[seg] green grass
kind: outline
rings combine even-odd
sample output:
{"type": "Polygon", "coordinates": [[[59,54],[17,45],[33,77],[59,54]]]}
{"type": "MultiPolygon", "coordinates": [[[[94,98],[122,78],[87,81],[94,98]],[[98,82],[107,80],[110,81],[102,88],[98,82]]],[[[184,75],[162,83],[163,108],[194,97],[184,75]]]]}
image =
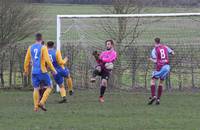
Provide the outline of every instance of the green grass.
{"type": "Polygon", "coordinates": [[[69,103],[65,104],[57,104],[56,101],[59,100],[59,95],[55,94],[51,95],[47,104],[48,112],[44,112],[40,111],[37,113],[33,112],[32,97],[32,92],[19,92],[9,91],[11,92],[0,91],[0,103],[1,101],[0,110],[0,129],[3,130],[199,130],[199,126],[200,118],[199,108],[200,104],[199,99],[200,94],[184,93],[172,93],[174,94],[165,93],[160,106],[150,106],[146,105],[148,95],[143,93],[114,92],[106,93],[106,101],[104,104],[100,104],[97,100],[98,95],[97,91],[93,91],[77,91],[75,96],[69,98],[69,103]]]}

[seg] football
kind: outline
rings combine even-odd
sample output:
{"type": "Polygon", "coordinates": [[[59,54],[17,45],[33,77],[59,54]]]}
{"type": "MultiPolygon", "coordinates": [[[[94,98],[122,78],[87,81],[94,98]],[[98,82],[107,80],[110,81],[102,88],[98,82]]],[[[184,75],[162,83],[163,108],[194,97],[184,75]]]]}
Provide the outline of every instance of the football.
{"type": "Polygon", "coordinates": [[[111,70],[112,70],[114,66],[112,62],[108,63],[106,63],[105,66],[106,69],[111,70]]]}

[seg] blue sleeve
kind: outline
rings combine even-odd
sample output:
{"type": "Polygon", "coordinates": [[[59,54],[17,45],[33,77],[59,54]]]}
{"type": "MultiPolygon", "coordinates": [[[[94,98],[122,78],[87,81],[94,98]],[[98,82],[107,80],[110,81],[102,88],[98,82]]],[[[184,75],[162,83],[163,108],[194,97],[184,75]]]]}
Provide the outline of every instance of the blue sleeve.
{"type": "Polygon", "coordinates": [[[156,53],[156,52],[155,48],[154,48],[151,53],[151,57],[152,59],[156,59],[157,58],[156,53]]]}
{"type": "Polygon", "coordinates": [[[174,51],[172,49],[167,46],[168,53],[172,53],[174,51]]]}

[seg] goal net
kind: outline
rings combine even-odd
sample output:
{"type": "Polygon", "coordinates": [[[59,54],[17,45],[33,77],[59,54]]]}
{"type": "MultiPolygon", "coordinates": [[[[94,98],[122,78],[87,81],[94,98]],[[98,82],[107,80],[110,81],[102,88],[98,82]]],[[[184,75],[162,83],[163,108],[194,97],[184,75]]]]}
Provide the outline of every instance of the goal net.
{"type": "Polygon", "coordinates": [[[167,88],[177,88],[181,89],[185,87],[196,87],[200,86],[200,50],[200,28],[200,13],[172,13],[168,14],[130,14],[96,15],[57,15],[57,49],[61,49],[64,55],[69,57],[69,62],[68,66],[70,70],[76,87],[85,88],[89,88],[98,87],[98,81],[96,85],[90,83],[91,73],[96,63],[91,53],[96,50],[100,52],[105,49],[105,41],[112,38],[115,42],[115,48],[118,54],[118,59],[115,63],[114,69],[112,73],[111,79],[109,82],[110,88],[115,88],[130,89],[135,87],[148,88],[151,75],[154,65],[146,59],[150,56],[150,52],[154,45],[154,38],[159,37],[162,43],[169,45],[174,50],[176,55],[170,58],[171,60],[172,71],[166,81],[167,88]]]}

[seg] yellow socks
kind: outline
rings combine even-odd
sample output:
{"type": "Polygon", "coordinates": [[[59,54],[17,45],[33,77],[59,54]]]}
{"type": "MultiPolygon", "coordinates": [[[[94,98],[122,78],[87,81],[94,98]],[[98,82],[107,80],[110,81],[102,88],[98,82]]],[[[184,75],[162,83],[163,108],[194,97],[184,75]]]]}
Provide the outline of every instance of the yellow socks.
{"type": "Polygon", "coordinates": [[[48,97],[52,90],[52,88],[47,88],[43,95],[43,96],[40,102],[41,105],[44,105],[48,98],[48,97]]]}
{"type": "Polygon", "coordinates": [[[68,80],[67,81],[68,91],[72,91],[73,89],[73,85],[72,78],[70,77],[66,79],[68,80]]]}
{"type": "Polygon", "coordinates": [[[66,91],[64,86],[63,83],[60,87],[60,93],[61,97],[66,97],[66,91]]]}
{"type": "Polygon", "coordinates": [[[39,100],[39,90],[35,89],[34,88],[33,94],[34,108],[37,109],[38,108],[39,100]]]}

